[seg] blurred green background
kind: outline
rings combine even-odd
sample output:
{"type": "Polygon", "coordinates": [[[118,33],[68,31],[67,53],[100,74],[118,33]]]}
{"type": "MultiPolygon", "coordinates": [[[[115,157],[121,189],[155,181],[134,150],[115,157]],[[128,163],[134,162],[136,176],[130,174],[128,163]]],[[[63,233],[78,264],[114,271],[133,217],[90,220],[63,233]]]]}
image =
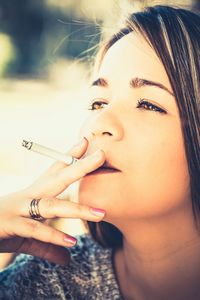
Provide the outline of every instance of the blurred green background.
{"type": "Polygon", "coordinates": [[[120,22],[122,14],[139,9],[144,6],[155,4],[172,4],[199,9],[200,1],[167,1],[99,0],[0,0],[0,195],[23,187],[30,183],[52,163],[51,159],[29,152],[20,145],[23,139],[31,140],[56,149],[65,152],[77,141],[79,129],[82,123],[87,116],[87,89],[90,67],[98,44],[101,38],[115,31],[120,22]]]}

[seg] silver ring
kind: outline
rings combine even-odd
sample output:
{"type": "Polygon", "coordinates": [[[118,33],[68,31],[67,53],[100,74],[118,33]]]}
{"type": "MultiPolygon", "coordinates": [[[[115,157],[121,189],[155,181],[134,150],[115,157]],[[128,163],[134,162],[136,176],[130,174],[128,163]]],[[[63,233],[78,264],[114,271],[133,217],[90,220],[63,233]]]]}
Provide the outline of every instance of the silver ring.
{"type": "Polygon", "coordinates": [[[73,164],[77,162],[78,160],[78,159],[72,156],[70,156],[68,157],[72,160],[70,162],[66,161],[64,161],[68,166],[73,164]]]}
{"type": "Polygon", "coordinates": [[[78,159],[72,156],[72,160],[70,164],[70,165],[75,163],[79,160],[78,159]]]}
{"type": "Polygon", "coordinates": [[[39,211],[39,203],[41,199],[32,199],[32,200],[29,207],[29,214],[32,219],[40,221],[44,220],[44,219],[41,215],[39,211]]]}

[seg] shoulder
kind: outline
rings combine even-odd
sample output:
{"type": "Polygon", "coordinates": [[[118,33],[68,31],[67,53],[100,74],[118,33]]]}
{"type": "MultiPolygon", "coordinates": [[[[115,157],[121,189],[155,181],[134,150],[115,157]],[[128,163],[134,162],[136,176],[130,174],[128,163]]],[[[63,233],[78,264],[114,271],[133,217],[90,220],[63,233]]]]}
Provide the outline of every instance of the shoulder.
{"type": "Polygon", "coordinates": [[[86,234],[77,236],[77,243],[74,247],[68,248],[71,256],[70,262],[66,268],[39,258],[27,255],[19,255],[16,259],[14,263],[0,273],[0,299],[13,299],[29,299],[40,297],[46,299],[87,299],[88,293],[95,296],[94,298],[90,297],[90,299],[97,299],[96,295],[101,295],[97,293],[102,293],[102,286],[107,285],[109,280],[111,284],[113,279],[112,275],[111,249],[101,247],[98,243],[93,240],[89,234],[86,234]]]}

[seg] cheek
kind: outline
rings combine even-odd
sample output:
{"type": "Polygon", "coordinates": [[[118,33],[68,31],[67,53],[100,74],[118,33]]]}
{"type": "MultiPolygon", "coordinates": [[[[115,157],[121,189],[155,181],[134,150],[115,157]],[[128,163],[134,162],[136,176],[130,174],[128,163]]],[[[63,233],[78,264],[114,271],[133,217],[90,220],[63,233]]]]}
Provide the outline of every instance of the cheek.
{"type": "Polygon", "coordinates": [[[146,215],[160,215],[171,211],[182,205],[190,199],[190,182],[189,175],[182,137],[179,130],[174,130],[172,135],[170,130],[168,136],[166,133],[164,139],[163,139],[155,134],[150,136],[148,142],[143,139],[143,143],[136,147],[135,145],[135,151],[132,159],[128,164],[133,167],[126,173],[126,184],[129,188],[129,195],[133,194],[132,203],[134,203],[135,213],[141,214],[142,212],[146,215]]]}
{"type": "Polygon", "coordinates": [[[105,177],[93,176],[85,177],[79,181],[79,201],[80,203],[100,208],[105,209],[107,213],[107,220],[112,222],[113,218],[144,218],[160,216],[171,212],[184,204],[189,197],[189,179],[187,169],[184,158],[178,157],[173,157],[172,153],[167,154],[163,151],[159,158],[155,155],[149,155],[142,159],[135,161],[132,160],[132,164],[129,164],[129,168],[118,176],[114,177],[109,180],[105,177]],[[165,157],[166,155],[166,159],[160,159],[165,157]]]}
{"type": "Polygon", "coordinates": [[[163,128],[153,132],[149,130],[140,135],[133,133],[127,137],[127,142],[122,145],[124,149],[132,149],[125,153],[123,159],[123,163],[124,171],[118,176],[109,179],[105,177],[85,177],[80,181],[79,188],[79,201],[82,203],[107,210],[107,221],[111,221],[115,218],[143,218],[159,216],[169,213],[184,205],[188,205],[188,201],[190,198],[189,176],[184,148],[183,140],[180,127],[173,123],[171,127],[163,128]]]}

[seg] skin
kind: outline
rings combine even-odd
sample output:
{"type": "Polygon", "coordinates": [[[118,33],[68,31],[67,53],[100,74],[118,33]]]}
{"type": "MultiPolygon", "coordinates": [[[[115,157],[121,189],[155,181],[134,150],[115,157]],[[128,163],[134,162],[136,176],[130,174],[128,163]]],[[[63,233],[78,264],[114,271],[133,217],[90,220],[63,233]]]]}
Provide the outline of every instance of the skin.
{"type": "Polygon", "coordinates": [[[50,219],[59,218],[78,218],[98,222],[104,217],[106,212],[89,206],[67,201],[58,197],[69,185],[102,165],[105,160],[105,155],[103,151],[98,151],[82,159],[81,159],[85,152],[88,146],[88,141],[84,138],[76,145],[72,147],[68,154],[80,159],[76,164],[68,165],[58,161],[56,162],[30,186],[20,191],[4,196],[0,198],[0,253],[25,253],[40,257],[62,265],[67,265],[70,259],[70,255],[65,247],[70,247],[76,244],[76,239],[66,233],[53,228],[49,222],[50,219]],[[44,220],[40,222],[29,217],[29,210],[30,204],[33,198],[40,199],[39,206],[39,211],[44,220]]]}
{"type": "Polygon", "coordinates": [[[100,148],[105,152],[106,160],[122,171],[117,173],[103,174],[88,174],[79,180],[79,203],[101,208],[106,211],[105,221],[112,223],[122,231],[124,240],[123,248],[114,252],[114,262],[116,274],[122,294],[125,299],[149,300],[172,299],[199,299],[200,261],[200,239],[194,225],[191,205],[190,184],[188,169],[180,120],[177,105],[164,67],[152,48],[145,41],[141,36],[131,33],[118,41],[108,50],[94,79],[103,78],[109,84],[101,86],[91,86],[90,95],[91,102],[102,101],[107,104],[95,105],[96,110],[91,111],[79,135],[87,137],[89,144],[85,157],[100,148]],[[169,92],[154,86],[130,87],[130,80],[136,77],[142,78],[160,83],[167,88],[169,92]],[[141,97],[154,104],[168,112],[164,114],[142,107],[137,107],[137,102],[141,97]]]}

